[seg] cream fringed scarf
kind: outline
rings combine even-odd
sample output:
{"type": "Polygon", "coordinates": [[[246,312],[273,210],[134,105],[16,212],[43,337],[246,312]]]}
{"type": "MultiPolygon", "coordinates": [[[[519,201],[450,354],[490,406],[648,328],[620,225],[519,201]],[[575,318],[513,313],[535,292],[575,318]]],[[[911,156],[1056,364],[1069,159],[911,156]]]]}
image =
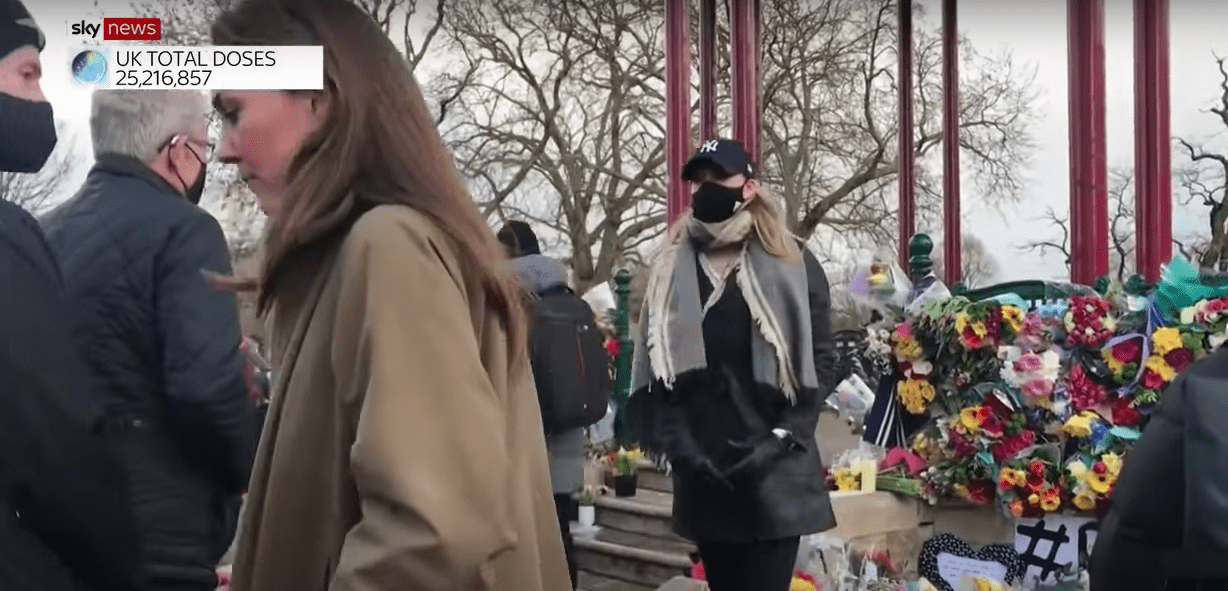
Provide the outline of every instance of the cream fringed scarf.
{"type": "Polygon", "coordinates": [[[678,375],[707,367],[702,331],[703,303],[700,299],[697,259],[697,250],[742,243],[737,275],[737,283],[758,329],[752,333],[753,368],[756,381],[779,389],[794,403],[799,389],[817,389],[817,376],[814,363],[807,278],[804,261],[787,262],[767,252],[754,234],[753,215],[743,209],[727,221],[717,224],[706,224],[687,217],[680,221],[680,232],[659,252],[648,283],[634,354],[632,392],[640,392],[658,378],[671,389],[678,375]]]}

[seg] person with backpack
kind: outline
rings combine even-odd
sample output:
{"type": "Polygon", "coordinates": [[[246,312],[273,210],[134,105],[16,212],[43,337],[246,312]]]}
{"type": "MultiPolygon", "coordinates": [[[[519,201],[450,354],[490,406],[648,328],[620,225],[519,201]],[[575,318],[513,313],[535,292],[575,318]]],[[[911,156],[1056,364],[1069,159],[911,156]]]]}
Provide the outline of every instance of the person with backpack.
{"type": "Polygon", "coordinates": [[[523,221],[509,221],[496,234],[507,253],[528,301],[531,321],[530,338],[530,358],[542,411],[554,497],[573,589],[577,586],[577,572],[570,524],[578,510],[574,493],[583,485],[585,436],[584,429],[604,417],[609,403],[610,383],[604,338],[589,304],[569,289],[567,268],[559,262],[541,254],[539,242],[531,227],[523,221]]]}
{"type": "Polygon", "coordinates": [[[788,591],[801,536],[825,531],[837,525],[823,478],[824,468],[816,440],[818,416],[835,385],[829,285],[820,263],[788,230],[773,198],[757,184],[755,165],[740,144],[725,139],[705,142],[680,173],[694,188],[692,210],[678,221],[652,264],[635,345],[628,414],[633,434],[644,449],[667,458],[673,475],[675,532],[697,544],[711,591],[788,591]]]}

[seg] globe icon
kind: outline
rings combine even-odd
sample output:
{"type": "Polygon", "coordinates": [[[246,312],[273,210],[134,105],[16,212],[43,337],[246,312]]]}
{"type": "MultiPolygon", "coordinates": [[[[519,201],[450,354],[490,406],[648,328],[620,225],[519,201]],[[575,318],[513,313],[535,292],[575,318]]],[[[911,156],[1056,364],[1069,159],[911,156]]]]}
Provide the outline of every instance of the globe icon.
{"type": "Polygon", "coordinates": [[[92,50],[85,50],[76,55],[72,61],[72,71],[74,79],[84,84],[97,84],[105,80],[107,64],[104,56],[99,52],[92,50]]]}

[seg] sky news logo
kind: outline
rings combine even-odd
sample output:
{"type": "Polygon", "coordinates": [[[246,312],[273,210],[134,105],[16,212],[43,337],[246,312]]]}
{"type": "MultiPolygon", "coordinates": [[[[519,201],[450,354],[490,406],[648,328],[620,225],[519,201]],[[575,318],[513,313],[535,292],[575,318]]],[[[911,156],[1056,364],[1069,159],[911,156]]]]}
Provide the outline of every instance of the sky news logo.
{"type": "Polygon", "coordinates": [[[159,41],[162,37],[162,24],[160,18],[143,18],[130,17],[126,18],[105,18],[100,21],[82,21],[68,24],[70,36],[85,37],[107,41],[159,41]]]}

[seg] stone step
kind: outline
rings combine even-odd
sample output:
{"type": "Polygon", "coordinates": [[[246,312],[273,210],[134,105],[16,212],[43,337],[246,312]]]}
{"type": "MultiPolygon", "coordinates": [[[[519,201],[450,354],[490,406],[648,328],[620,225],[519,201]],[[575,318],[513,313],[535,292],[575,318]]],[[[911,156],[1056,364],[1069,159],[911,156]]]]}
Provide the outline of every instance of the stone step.
{"type": "Polygon", "coordinates": [[[624,546],[647,549],[682,556],[688,556],[697,550],[694,543],[675,535],[665,537],[655,536],[604,527],[599,529],[595,535],[596,539],[607,542],[624,546]]]}
{"type": "Polygon", "coordinates": [[[578,591],[655,591],[657,587],[633,583],[603,576],[583,571],[577,572],[578,584],[578,591]]]}
{"type": "Polygon", "coordinates": [[[638,479],[638,488],[655,491],[669,493],[673,493],[673,484],[672,477],[659,467],[653,462],[642,459],[637,467],[638,479]]]}
{"type": "Polygon", "coordinates": [[[667,539],[676,539],[672,525],[672,495],[662,492],[640,489],[635,496],[622,498],[606,495],[596,499],[596,524],[601,527],[642,535],[648,537],[667,539]]]}
{"type": "Polygon", "coordinates": [[[600,540],[594,537],[579,537],[574,540],[577,568],[585,573],[640,586],[651,590],[678,576],[687,574],[692,566],[688,556],[620,545],[600,540]]]}

